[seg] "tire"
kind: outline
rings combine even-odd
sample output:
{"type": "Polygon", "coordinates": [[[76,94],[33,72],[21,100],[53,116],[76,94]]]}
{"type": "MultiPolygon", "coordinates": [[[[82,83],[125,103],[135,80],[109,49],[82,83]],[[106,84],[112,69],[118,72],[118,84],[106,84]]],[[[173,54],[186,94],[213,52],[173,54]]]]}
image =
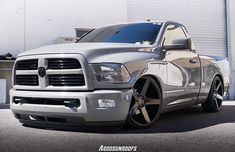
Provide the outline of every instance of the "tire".
{"type": "Polygon", "coordinates": [[[127,125],[132,128],[139,128],[139,129],[151,126],[158,119],[160,115],[160,111],[162,103],[162,97],[160,88],[156,82],[155,81],[155,80],[150,77],[145,76],[139,79],[134,87],[132,99],[129,110],[127,118],[127,125]]]}
{"type": "Polygon", "coordinates": [[[223,100],[223,92],[224,92],[223,88],[223,84],[221,79],[217,76],[216,76],[213,81],[211,87],[210,91],[208,95],[207,101],[206,102],[201,104],[204,111],[209,112],[219,112],[221,108],[223,100]]]}

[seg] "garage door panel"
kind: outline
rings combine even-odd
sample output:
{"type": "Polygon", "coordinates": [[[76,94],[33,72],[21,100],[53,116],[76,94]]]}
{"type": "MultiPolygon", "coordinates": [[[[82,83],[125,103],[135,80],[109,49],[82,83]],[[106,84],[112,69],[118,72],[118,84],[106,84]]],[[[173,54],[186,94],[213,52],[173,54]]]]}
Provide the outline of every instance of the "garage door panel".
{"type": "Polygon", "coordinates": [[[128,0],[128,8],[127,15],[129,21],[137,21],[150,19],[152,20],[161,21],[170,20],[182,23],[186,26],[194,42],[198,52],[201,53],[211,55],[216,55],[227,56],[226,29],[226,17],[225,1],[223,0],[176,0],[147,0],[143,1],[135,0],[128,0]]]}

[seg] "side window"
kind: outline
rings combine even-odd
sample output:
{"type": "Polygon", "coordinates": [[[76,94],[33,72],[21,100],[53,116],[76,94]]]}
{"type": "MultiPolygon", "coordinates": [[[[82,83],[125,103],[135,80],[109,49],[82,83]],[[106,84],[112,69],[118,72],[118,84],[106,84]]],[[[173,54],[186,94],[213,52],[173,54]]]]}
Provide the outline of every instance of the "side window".
{"type": "Polygon", "coordinates": [[[169,25],[166,29],[164,36],[165,40],[164,39],[164,44],[165,46],[169,46],[172,45],[174,40],[181,39],[186,39],[186,36],[183,30],[180,26],[174,25],[169,25]]]}

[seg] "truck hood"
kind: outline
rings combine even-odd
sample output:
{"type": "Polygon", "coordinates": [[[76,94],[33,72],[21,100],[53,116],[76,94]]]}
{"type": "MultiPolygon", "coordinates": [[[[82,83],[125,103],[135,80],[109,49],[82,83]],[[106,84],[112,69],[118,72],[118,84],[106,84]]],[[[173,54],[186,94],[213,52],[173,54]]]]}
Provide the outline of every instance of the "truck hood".
{"type": "Polygon", "coordinates": [[[153,57],[153,52],[151,52],[151,47],[143,45],[134,44],[122,43],[73,43],[69,44],[61,44],[46,46],[31,50],[19,54],[19,57],[22,56],[40,55],[45,54],[80,54],[84,56],[89,63],[108,62],[118,62],[122,63],[124,62],[128,62],[128,60],[138,60],[153,57]]]}

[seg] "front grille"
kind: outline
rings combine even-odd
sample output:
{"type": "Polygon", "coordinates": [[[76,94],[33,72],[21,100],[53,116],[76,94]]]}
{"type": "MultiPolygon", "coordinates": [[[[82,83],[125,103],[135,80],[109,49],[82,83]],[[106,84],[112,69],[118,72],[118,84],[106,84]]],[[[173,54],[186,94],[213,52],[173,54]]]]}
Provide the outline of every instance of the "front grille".
{"type": "Polygon", "coordinates": [[[77,59],[67,58],[56,58],[54,59],[48,59],[48,69],[79,69],[81,68],[81,64],[80,63],[77,59]]]}
{"type": "Polygon", "coordinates": [[[63,75],[59,74],[61,75],[49,75],[49,85],[56,86],[84,86],[85,84],[84,75],[82,74],[71,74],[63,75]]]}
{"type": "Polygon", "coordinates": [[[35,90],[40,89],[45,90],[50,89],[54,90],[58,89],[59,90],[63,90],[63,87],[67,87],[72,86],[69,88],[75,89],[75,88],[79,89],[83,87],[82,89],[86,89],[85,78],[81,64],[82,62],[82,57],[81,59],[69,56],[68,57],[64,56],[63,58],[58,57],[61,56],[48,55],[48,57],[46,58],[42,57],[30,59],[22,60],[21,59],[17,61],[15,68],[14,81],[14,85],[17,85],[15,89],[29,89],[35,90]],[[41,74],[41,70],[42,68],[46,70],[45,73],[45,77],[40,77],[39,74],[41,74]],[[32,88],[29,88],[29,86],[32,86],[32,88]],[[33,87],[35,86],[40,86],[38,87],[33,87]]]}
{"type": "Polygon", "coordinates": [[[26,60],[18,61],[16,65],[16,70],[37,70],[38,66],[38,60],[36,59],[29,59],[31,60],[26,60]]]}
{"type": "Polygon", "coordinates": [[[38,86],[39,84],[38,80],[38,76],[36,75],[16,75],[15,80],[15,84],[18,85],[34,86],[38,86]]]}

